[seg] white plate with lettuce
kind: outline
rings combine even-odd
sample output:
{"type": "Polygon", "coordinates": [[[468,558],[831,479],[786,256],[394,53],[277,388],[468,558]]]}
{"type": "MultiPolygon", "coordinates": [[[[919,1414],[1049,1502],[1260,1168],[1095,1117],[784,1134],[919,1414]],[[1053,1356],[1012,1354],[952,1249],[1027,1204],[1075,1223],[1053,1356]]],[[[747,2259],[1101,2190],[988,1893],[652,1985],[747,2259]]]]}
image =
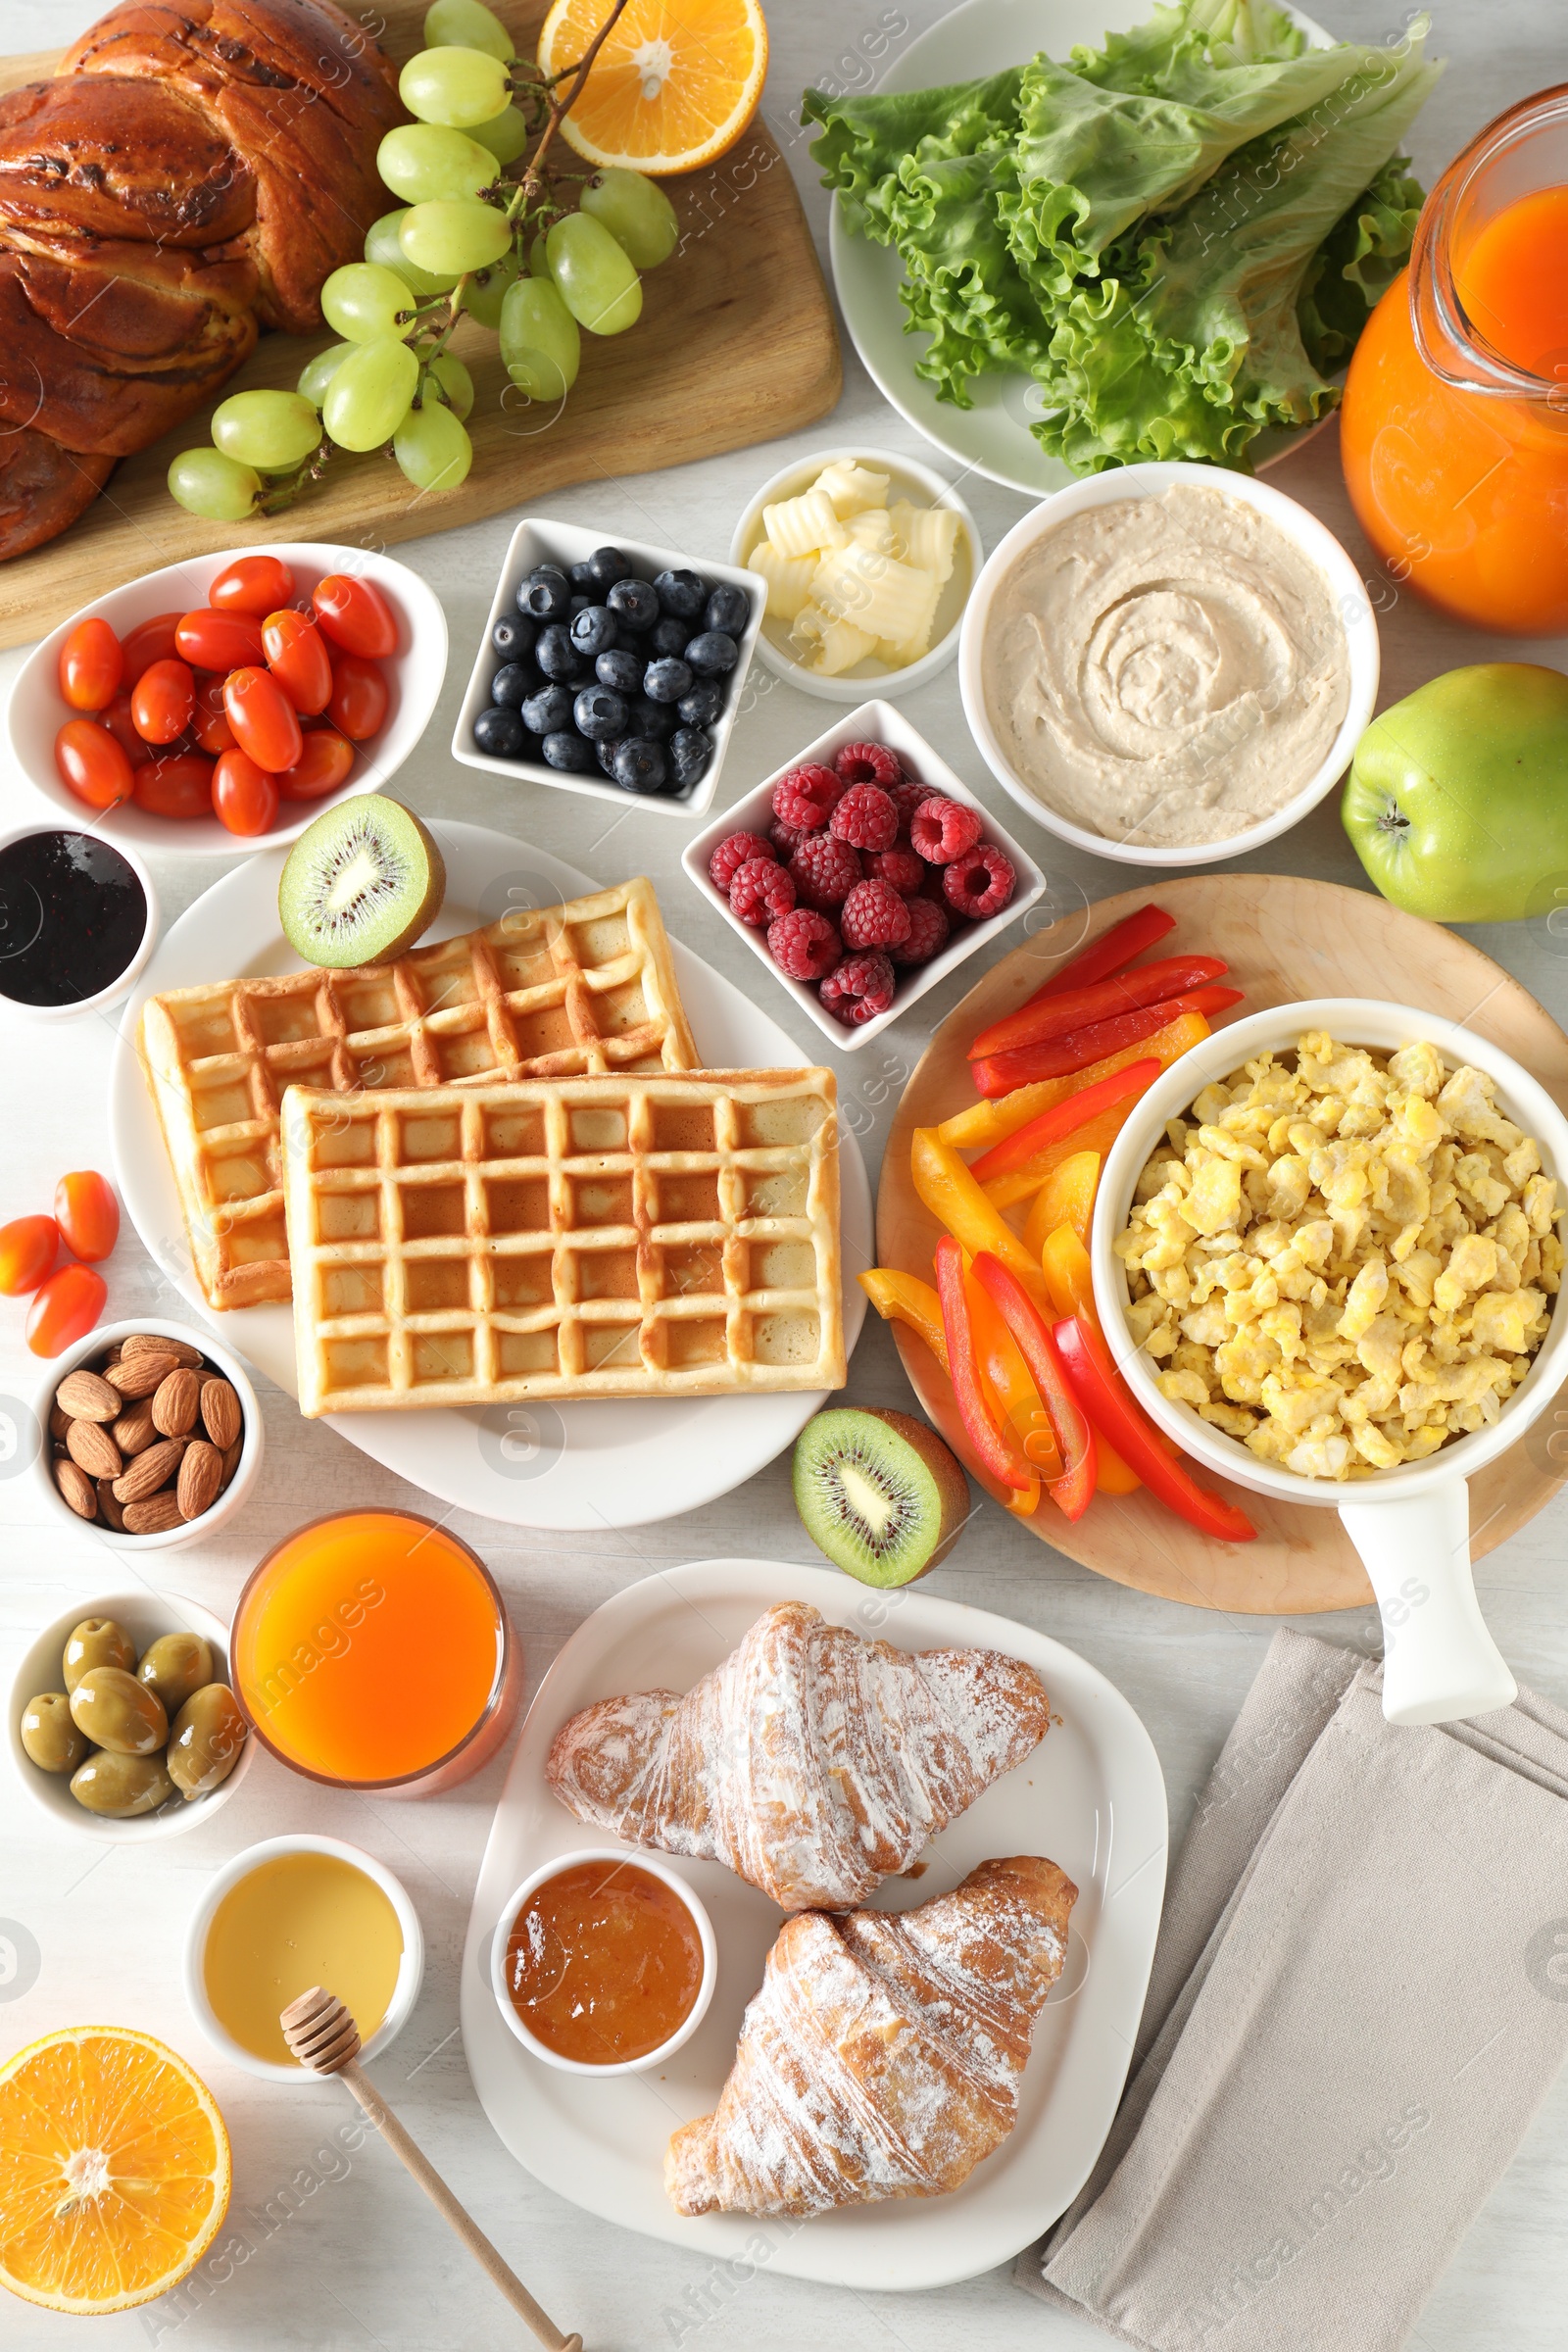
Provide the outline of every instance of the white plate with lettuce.
{"type": "Polygon", "coordinates": [[[837,189],[829,245],[839,303],[861,361],[893,407],[958,464],[1032,497],[1052,493],[1079,474],[1137,460],[1183,459],[1256,467],[1327,416],[1358,327],[1402,264],[1422,198],[1401,152],[1438,71],[1423,60],[1424,20],[1390,43],[1336,43],[1306,17],[1260,0],[1191,0],[1155,9],[1150,0],[968,0],[905,51],[875,92],[836,99],[807,92],[807,112],[824,126],[812,150],[837,189]]]}

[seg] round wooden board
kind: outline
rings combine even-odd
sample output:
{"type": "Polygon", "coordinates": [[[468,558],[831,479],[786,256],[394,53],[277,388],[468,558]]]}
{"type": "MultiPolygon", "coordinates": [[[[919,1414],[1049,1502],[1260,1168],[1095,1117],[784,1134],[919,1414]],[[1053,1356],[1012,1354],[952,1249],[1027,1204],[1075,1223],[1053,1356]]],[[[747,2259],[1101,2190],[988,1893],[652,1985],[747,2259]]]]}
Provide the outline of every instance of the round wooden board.
{"type": "MultiPolygon", "coordinates": [[[[929,1278],[938,1227],[912,1191],[908,1142],[914,1126],[935,1124],[975,1101],[965,1049],[978,1029],[1017,1006],[1072,953],[1152,898],[1177,919],[1159,954],[1206,952],[1225,957],[1246,1001],[1220,1021],[1288,1001],[1359,995],[1414,1004],[1468,1026],[1515,1057],[1568,1109],[1568,1037],[1516,980],[1459,937],[1362,891],[1305,879],[1246,873],[1194,876],[1130,890],[1042,930],[990,970],[939,1029],[906,1088],[882,1162],[877,1214],[878,1262],[929,1278]]],[[[1166,1598],[1238,1613],[1303,1614],[1368,1605],[1371,1587],[1334,1510],[1283,1504],[1227,1486],[1259,1530],[1255,1543],[1235,1546],[1211,1543],[1141,1491],[1125,1498],[1098,1495],[1080,1522],[1070,1523],[1045,1499],[1028,1526],[1042,1541],[1115,1582],[1166,1598]]],[[[1480,1557],[1527,1523],[1562,1483],[1547,1446],[1551,1423],[1542,1423],[1470,1484],[1472,1546],[1480,1557]]],[[[901,1359],[924,1410],[986,1491],[1002,1497],[970,1458],[947,1381],[919,1339],[896,1323],[901,1359]]]]}

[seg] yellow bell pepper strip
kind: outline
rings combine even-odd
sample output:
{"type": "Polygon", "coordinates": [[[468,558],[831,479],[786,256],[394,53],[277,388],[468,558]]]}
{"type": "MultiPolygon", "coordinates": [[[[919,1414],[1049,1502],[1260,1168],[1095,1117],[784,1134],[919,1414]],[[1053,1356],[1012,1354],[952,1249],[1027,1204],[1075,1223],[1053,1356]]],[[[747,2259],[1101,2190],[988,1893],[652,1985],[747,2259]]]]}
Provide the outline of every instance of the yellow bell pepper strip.
{"type": "MultiPolygon", "coordinates": [[[[1042,1252],[1042,1265],[1056,1317],[1081,1315],[1098,1334],[1103,1335],[1094,1298],[1091,1260],[1084,1240],[1065,1222],[1050,1233],[1042,1252]]],[[[1117,1495],[1134,1492],[1142,1482],[1134,1469],[1127,1464],[1102,1435],[1100,1442],[1099,1490],[1117,1495]]]]}
{"type": "Polygon", "coordinates": [[[971,1172],[982,1185],[1010,1174],[1030,1163],[1038,1152],[1068,1138],[1099,1113],[1140,1096],[1161,1072],[1161,1063],[1153,1056],[1142,1056],[1040,1114],[970,1163],[971,1172]]]}
{"type": "Polygon", "coordinates": [[[963,1281],[963,1254],[953,1236],[944,1234],[936,1244],[935,1267],[955,1400],[967,1438],[980,1466],[1001,1485],[1025,1493],[1035,1475],[1008,1433],[1004,1433],[994,1420],[982,1388],[963,1281]]]}
{"type": "Polygon", "coordinates": [[[965,1291],[982,1383],[1000,1425],[1012,1436],[1027,1462],[1041,1476],[1051,1481],[1062,1475],[1062,1465],[1050,1419],[1035,1384],[1004,1319],[966,1260],[964,1272],[965,1291]]]}
{"type": "Polygon", "coordinates": [[[1020,1167],[983,1186],[985,1197],[1001,1211],[1035,1194],[1066,1158],[1081,1151],[1092,1150],[1104,1155],[1137,1104],[1134,1097],[1102,1111],[1078,1127],[1069,1137],[1037,1152],[1020,1167]]]}
{"type": "Polygon", "coordinates": [[[915,1191],[924,1205],[971,1257],[983,1250],[991,1251],[1012,1269],[1043,1309],[1051,1302],[1039,1261],[1026,1251],[1021,1239],[1010,1230],[956,1152],[941,1141],[934,1129],[916,1127],[911,1137],[911,1173],[915,1191]]]}
{"type": "Polygon", "coordinates": [[[997,1101],[980,1101],[942,1122],[936,1131],[943,1142],[960,1150],[986,1150],[1005,1139],[1036,1116],[1137,1060],[1154,1057],[1163,1069],[1209,1035],[1210,1025],[1200,1012],[1184,1012],[1143,1041],[1126,1047],[1082,1070],[1020,1087],[997,1101]]]}
{"type": "Polygon", "coordinates": [[[923,1341],[946,1374],[949,1369],[939,1298],[929,1284],[897,1269],[875,1268],[859,1273],[858,1282],[882,1319],[902,1321],[923,1341]]]}
{"type": "Polygon", "coordinates": [[[1054,1333],[1060,1359],[1079,1402],[1097,1433],[1103,1433],[1137,1471],[1151,1493],[1200,1532],[1215,1540],[1234,1543],[1254,1540],[1256,1531],[1243,1511],[1196,1482],[1180,1457],[1155,1441],[1161,1436],[1135,1402],[1100,1335],[1081,1314],[1059,1320],[1054,1333]]]}
{"type": "Polygon", "coordinates": [[[974,1261],[974,1280],[986,1290],[1013,1338],[1048,1410],[1064,1469],[1061,1476],[1047,1486],[1052,1497],[1071,1521],[1081,1517],[1097,1490],[1098,1448],[1094,1432],[1063,1370],[1046,1319],[1010,1271],[993,1254],[983,1251],[974,1261]]]}
{"type": "Polygon", "coordinates": [[[1070,1154],[1053,1171],[1030,1204],[1023,1237],[1026,1250],[1043,1259],[1046,1243],[1058,1226],[1065,1226],[1087,1248],[1102,1157],[1098,1152],[1079,1150],[1070,1154]]]}

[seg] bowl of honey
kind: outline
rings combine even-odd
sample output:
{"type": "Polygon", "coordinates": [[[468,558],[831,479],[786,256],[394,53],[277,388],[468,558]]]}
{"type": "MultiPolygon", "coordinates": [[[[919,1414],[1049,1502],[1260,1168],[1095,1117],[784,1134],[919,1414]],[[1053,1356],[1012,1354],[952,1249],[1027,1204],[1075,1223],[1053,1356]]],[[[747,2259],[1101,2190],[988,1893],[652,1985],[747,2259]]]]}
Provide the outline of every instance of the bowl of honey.
{"type": "Polygon", "coordinates": [[[263,1746],[291,1770],[328,1786],[400,1796],[433,1794],[461,1783],[495,1755],[514,1722],[523,1680],[522,1653],[496,1585],[476,1553],[448,1530],[412,1511],[378,1509],[334,1514],[297,1529],[259,1563],[241,1592],[230,1636],[233,1686],[245,1716],[263,1746]]]}
{"type": "Polygon", "coordinates": [[[716,1979],[716,1947],[710,1921],[702,1901],[666,1862],[649,1853],[596,1847],[560,1854],[530,1875],[502,1909],[491,1945],[491,1982],[503,2019],[525,2050],[562,2071],[603,2077],[635,2073],[666,2060],[692,2036],[709,2009],[716,1979]]]}

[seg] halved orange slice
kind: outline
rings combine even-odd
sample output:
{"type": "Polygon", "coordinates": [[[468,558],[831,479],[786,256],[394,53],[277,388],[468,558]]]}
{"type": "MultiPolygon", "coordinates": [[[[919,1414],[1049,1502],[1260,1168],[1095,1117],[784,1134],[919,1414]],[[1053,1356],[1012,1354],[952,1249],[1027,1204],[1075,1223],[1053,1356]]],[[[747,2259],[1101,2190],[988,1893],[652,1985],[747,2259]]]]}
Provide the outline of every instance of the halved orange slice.
{"type": "Polygon", "coordinates": [[[145,2302],[175,2286],[205,2255],[224,2221],[231,2180],[229,2141],[220,2111],[204,2083],[175,2052],[146,2034],[110,2026],[60,2030],[27,2046],[0,2067],[0,2145],[7,2159],[0,2173],[0,2284],[36,2305],[77,2315],[108,2314],[145,2302]]]}
{"type": "MultiPolygon", "coordinates": [[[[562,125],[562,133],[578,154],[597,167],[624,167],[660,176],[690,172],[714,161],[739,140],[757,108],[765,76],[768,49],[765,22],[757,0],[628,0],[562,125]]],[[[556,0],[539,34],[538,63],[545,74],[557,74],[582,58],[609,12],[609,0],[556,0]]]]}

